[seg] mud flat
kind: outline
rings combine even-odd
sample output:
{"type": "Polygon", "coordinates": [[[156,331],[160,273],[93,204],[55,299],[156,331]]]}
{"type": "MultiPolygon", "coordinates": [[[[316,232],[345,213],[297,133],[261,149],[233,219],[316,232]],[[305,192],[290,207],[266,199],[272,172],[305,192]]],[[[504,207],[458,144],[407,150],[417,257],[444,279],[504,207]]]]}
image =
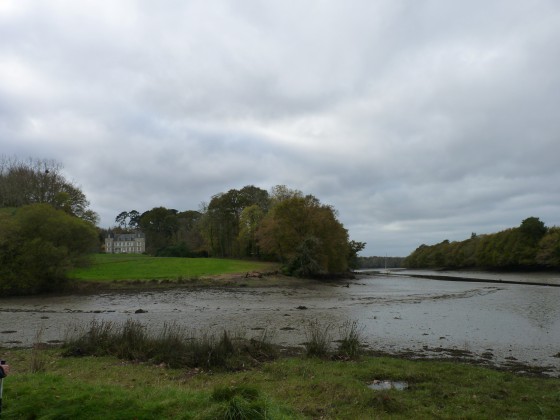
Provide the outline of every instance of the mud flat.
{"type": "Polygon", "coordinates": [[[299,284],[286,287],[232,287],[180,288],[59,296],[0,299],[0,347],[32,345],[38,331],[42,331],[41,341],[55,344],[64,340],[67,332],[94,319],[120,322],[130,318],[138,320],[154,331],[167,322],[175,322],[190,329],[218,332],[223,329],[246,332],[249,336],[272,334],[274,342],[287,346],[300,346],[305,340],[305,329],[309,321],[315,319],[332,325],[333,340],[344,321],[357,320],[362,328],[365,343],[371,350],[408,357],[432,357],[468,360],[521,370],[535,368],[556,377],[560,374],[560,288],[524,284],[471,282],[458,280],[440,281],[394,273],[390,276],[362,275],[348,282],[299,284]]]}

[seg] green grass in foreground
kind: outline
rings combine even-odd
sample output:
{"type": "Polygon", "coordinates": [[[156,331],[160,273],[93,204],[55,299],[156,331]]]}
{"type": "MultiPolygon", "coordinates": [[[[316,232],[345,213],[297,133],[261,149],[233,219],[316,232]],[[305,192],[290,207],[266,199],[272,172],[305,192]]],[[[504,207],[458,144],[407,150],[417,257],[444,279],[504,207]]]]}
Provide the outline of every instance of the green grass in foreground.
{"type": "Polygon", "coordinates": [[[541,418],[555,419],[560,415],[560,379],[524,377],[470,365],[447,362],[401,360],[390,358],[363,357],[359,361],[349,362],[294,357],[265,363],[251,370],[224,373],[168,368],[122,361],[111,357],[63,358],[58,350],[44,350],[33,356],[33,350],[6,350],[2,353],[12,366],[12,374],[4,380],[4,405],[2,419],[34,418],[39,419],[142,419],[165,418],[204,419],[236,418],[299,419],[307,418],[352,419],[389,418],[393,419],[428,418],[458,419],[541,418]],[[376,379],[408,380],[409,389],[402,391],[372,391],[366,385],[376,379]],[[31,373],[32,357],[42,357],[46,371],[31,373]]]}
{"type": "Polygon", "coordinates": [[[71,278],[80,280],[101,281],[124,280],[177,279],[181,278],[185,279],[226,274],[242,273],[253,271],[271,271],[275,265],[268,263],[240,260],[208,258],[187,258],[153,257],[137,254],[94,254],[92,264],[88,267],[73,270],[70,274],[71,278]]]}

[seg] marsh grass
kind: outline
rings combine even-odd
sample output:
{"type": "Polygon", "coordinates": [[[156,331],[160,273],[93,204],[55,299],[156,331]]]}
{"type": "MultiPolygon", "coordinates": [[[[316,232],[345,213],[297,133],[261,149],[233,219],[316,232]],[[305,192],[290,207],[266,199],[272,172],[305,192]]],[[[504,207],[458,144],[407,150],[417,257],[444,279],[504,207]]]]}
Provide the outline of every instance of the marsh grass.
{"type": "Polygon", "coordinates": [[[259,337],[253,337],[246,343],[245,348],[248,354],[257,361],[261,362],[273,360],[279,356],[279,349],[277,345],[273,344],[275,335],[275,333],[268,329],[263,329],[259,337]]]}
{"type": "Polygon", "coordinates": [[[83,356],[87,355],[104,356],[114,356],[122,359],[166,365],[173,368],[185,367],[211,369],[236,370],[251,366],[262,360],[272,360],[278,353],[275,346],[268,340],[268,335],[248,339],[225,330],[219,336],[206,332],[188,331],[176,323],[166,323],[157,334],[149,334],[146,327],[139,322],[130,319],[121,324],[108,321],[100,321],[94,320],[89,324],[89,328],[74,328],[66,338],[63,352],[67,356],[83,356]]]}
{"type": "Polygon", "coordinates": [[[304,344],[306,351],[306,355],[309,357],[324,357],[329,353],[331,346],[332,336],[331,332],[332,326],[331,324],[321,324],[317,319],[309,321],[305,330],[306,341],[304,344]]]}
{"type": "Polygon", "coordinates": [[[11,375],[5,379],[2,420],[31,418],[112,419],[190,418],[197,419],[252,418],[285,419],[320,418],[329,419],[383,419],[440,418],[445,419],[558,418],[560,403],[560,378],[527,377],[462,363],[363,356],[351,362],[302,357],[280,358],[243,371],[206,371],[202,369],[174,369],[127,361],[113,357],[61,357],[58,349],[46,349],[43,353],[49,369],[45,372],[31,373],[29,360],[33,349],[2,349],[2,353],[12,366],[11,375]],[[377,379],[407,381],[410,387],[405,390],[373,391],[366,386],[377,379]]]}
{"type": "Polygon", "coordinates": [[[356,359],[363,353],[363,349],[362,345],[363,339],[362,333],[363,329],[356,320],[350,321],[345,321],[339,328],[338,340],[333,340],[339,344],[333,352],[332,346],[334,325],[330,323],[322,323],[317,318],[307,323],[305,331],[306,341],[304,345],[307,357],[316,357],[323,358],[330,357],[345,360],[356,359]]]}
{"type": "Polygon", "coordinates": [[[45,346],[42,341],[44,331],[44,327],[42,325],[37,331],[34,338],[34,342],[32,347],[30,361],[30,369],[32,373],[43,372],[46,370],[47,360],[44,353],[45,346]]]}
{"type": "Polygon", "coordinates": [[[363,340],[363,327],[359,325],[357,320],[345,321],[339,329],[339,336],[337,352],[338,357],[353,359],[358,358],[363,352],[362,344],[363,340]]]}

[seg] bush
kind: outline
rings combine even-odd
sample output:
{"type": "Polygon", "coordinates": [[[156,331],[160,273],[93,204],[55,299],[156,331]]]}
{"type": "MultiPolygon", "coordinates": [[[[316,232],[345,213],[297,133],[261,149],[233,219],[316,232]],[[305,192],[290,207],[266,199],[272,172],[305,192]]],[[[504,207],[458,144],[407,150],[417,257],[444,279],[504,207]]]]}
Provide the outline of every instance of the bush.
{"type": "Polygon", "coordinates": [[[93,225],[46,204],[36,204],[18,208],[12,214],[0,213],[0,295],[42,293],[61,289],[67,283],[67,272],[72,268],[84,263],[84,259],[97,245],[97,234],[93,225]]]}

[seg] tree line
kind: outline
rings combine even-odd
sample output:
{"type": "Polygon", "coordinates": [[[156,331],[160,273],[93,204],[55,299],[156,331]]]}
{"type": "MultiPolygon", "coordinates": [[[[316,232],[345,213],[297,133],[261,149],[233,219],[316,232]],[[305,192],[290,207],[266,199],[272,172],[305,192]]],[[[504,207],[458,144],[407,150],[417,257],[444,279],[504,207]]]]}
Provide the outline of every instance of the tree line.
{"type": "Polygon", "coordinates": [[[391,257],[377,256],[373,256],[363,257],[361,256],[357,258],[358,268],[364,269],[373,268],[399,268],[403,267],[403,263],[404,257],[391,257]]]}
{"type": "Polygon", "coordinates": [[[463,241],[453,242],[446,240],[434,245],[421,245],[404,260],[404,266],[408,268],[475,268],[498,269],[560,269],[560,227],[547,227],[538,217],[530,217],[522,221],[519,227],[507,229],[496,233],[483,235],[472,234],[470,238],[463,241]]]}
{"type": "Polygon", "coordinates": [[[212,196],[209,203],[203,203],[198,211],[190,210],[180,212],[160,206],[141,213],[135,210],[121,212],[116,217],[113,232],[127,232],[139,229],[146,235],[146,251],[150,254],[160,256],[208,256],[224,258],[250,258],[282,262],[286,273],[300,276],[319,277],[343,274],[356,265],[358,253],[366,244],[350,240],[347,231],[338,219],[336,210],[331,206],[321,203],[318,198],[284,186],[275,186],[269,191],[249,185],[239,189],[234,189],[212,196]]]}
{"type": "Polygon", "coordinates": [[[287,274],[313,277],[334,276],[346,273],[357,264],[357,254],[366,244],[350,240],[347,231],[339,220],[336,210],[313,196],[282,186],[273,187],[270,192],[251,185],[217,194],[198,210],[179,211],[159,206],[142,213],[135,210],[124,211],[115,216],[117,225],[109,230],[100,229],[96,225],[98,218],[80,188],[62,176],[62,166],[53,161],[29,159],[25,161],[0,157],[0,295],[44,292],[60,289],[67,281],[67,274],[70,269],[84,263],[88,254],[100,251],[106,234],[141,230],[146,234],[146,253],[158,256],[249,258],[281,262],[287,274]]]}

